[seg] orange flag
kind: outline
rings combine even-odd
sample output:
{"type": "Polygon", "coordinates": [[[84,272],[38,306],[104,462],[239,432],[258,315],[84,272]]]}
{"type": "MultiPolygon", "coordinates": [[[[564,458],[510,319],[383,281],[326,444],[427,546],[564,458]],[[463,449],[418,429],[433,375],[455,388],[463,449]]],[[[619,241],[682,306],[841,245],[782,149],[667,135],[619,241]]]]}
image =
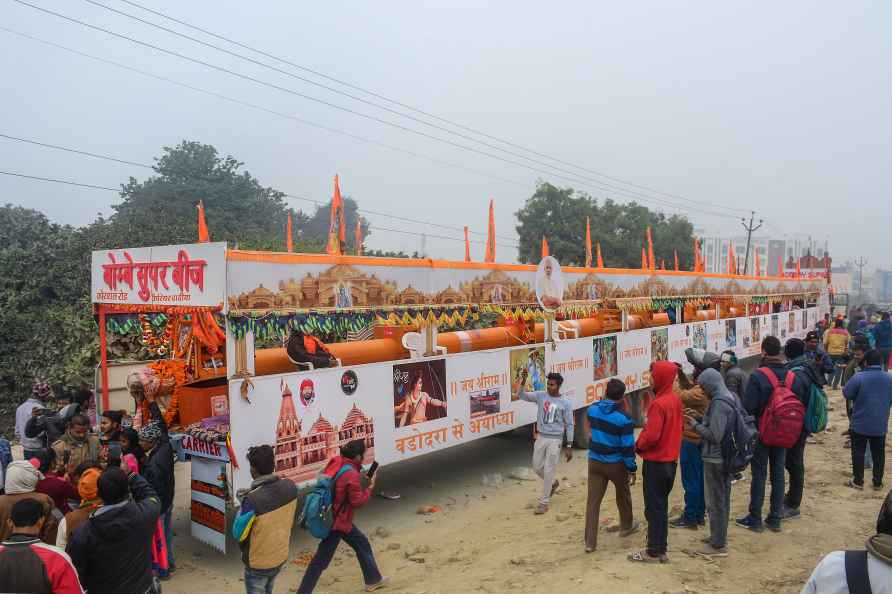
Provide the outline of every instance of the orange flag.
{"type": "Polygon", "coordinates": [[[761,267],[760,262],[759,253],[758,249],[754,249],[754,273],[756,277],[761,276],[761,267]]]}
{"type": "Polygon", "coordinates": [[[601,249],[600,242],[597,242],[596,247],[596,255],[597,267],[600,268],[604,268],[604,263],[603,261],[601,249]]]}
{"type": "Polygon", "coordinates": [[[694,241],[694,247],[693,258],[694,260],[692,268],[692,272],[701,272],[700,267],[700,251],[699,242],[695,236],[694,241]]]}
{"type": "Polygon", "coordinates": [[[346,235],[344,216],[343,203],[339,186],[339,178],[337,174],[334,179],[334,193],[330,209],[330,223],[329,234],[326,252],[330,255],[338,255],[342,254],[342,248],[346,235]]]}
{"type": "Polygon", "coordinates": [[[656,266],[654,255],[654,250],[652,236],[651,232],[651,228],[652,227],[648,226],[646,232],[647,237],[648,253],[648,257],[649,269],[654,270],[656,266]]]}
{"type": "Polygon", "coordinates": [[[677,250],[673,250],[674,255],[674,259],[675,271],[679,271],[679,259],[678,255],[677,250]]]}
{"type": "Polygon", "coordinates": [[[733,245],[729,242],[728,250],[727,267],[727,274],[734,274],[734,256],[733,245]]]}
{"type": "Polygon", "coordinates": [[[487,238],[485,256],[485,262],[495,262],[496,252],[495,232],[494,213],[494,204],[493,200],[490,200],[489,209],[489,214],[487,238]]]}
{"type": "Polygon", "coordinates": [[[549,248],[546,237],[544,235],[542,239],[541,252],[541,259],[543,259],[549,256],[549,248]]]}
{"type": "Polygon", "coordinates": [[[649,262],[647,256],[646,249],[642,246],[641,261],[642,265],[641,266],[642,270],[645,270],[649,269],[649,262]]]}
{"type": "Polygon", "coordinates": [[[203,202],[200,200],[197,206],[198,212],[198,242],[202,243],[205,242],[210,242],[210,238],[208,228],[206,223],[203,202]]]}
{"type": "Polygon", "coordinates": [[[358,257],[363,255],[363,241],[362,228],[361,224],[362,220],[359,216],[357,219],[355,230],[355,253],[358,257]]]}
{"type": "Polygon", "coordinates": [[[290,210],[287,217],[286,236],[286,252],[293,252],[293,243],[292,220],[292,216],[290,210]]]}
{"type": "Polygon", "coordinates": [[[591,239],[590,218],[586,216],[586,229],[585,248],[586,248],[585,255],[585,267],[589,269],[592,265],[592,243],[591,239]]]}
{"type": "Polygon", "coordinates": [[[786,276],[785,275],[784,268],[783,259],[781,255],[779,255],[778,258],[778,269],[777,276],[782,277],[786,276]]]}
{"type": "Polygon", "coordinates": [[[465,262],[470,262],[471,260],[470,252],[469,229],[466,225],[464,228],[465,252],[465,262]]]}
{"type": "Polygon", "coordinates": [[[664,271],[666,270],[665,263],[665,259],[661,259],[661,265],[660,269],[664,271]]]}
{"type": "Polygon", "coordinates": [[[796,278],[801,278],[800,258],[799,260],[797,257],[795,264],[795,270],[796,278]]]}

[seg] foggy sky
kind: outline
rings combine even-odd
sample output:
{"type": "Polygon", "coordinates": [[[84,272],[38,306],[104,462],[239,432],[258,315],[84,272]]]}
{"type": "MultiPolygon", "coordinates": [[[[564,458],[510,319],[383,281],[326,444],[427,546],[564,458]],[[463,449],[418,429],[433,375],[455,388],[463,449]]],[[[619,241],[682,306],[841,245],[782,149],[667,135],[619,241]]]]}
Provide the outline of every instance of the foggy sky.
{"type": "MultiPolygon", "coordinates": [[[[205,0],[143,0],[139,3],[413,106],[576,165],[686,198],[713,203],[710,209],[751,208],[767,220],[766,235],[809,234],[821,244],[828,238],[836,262],[865,255],[873,266],[892,267],[887,217],[892,127],[889,116],[892,4],[879,2],[675,2],[324,2],[205,0]]],[[[144,163],[185,138],[211,144],[241,160],[262,183],[293,194],[327,201],[334,173],[340,174],[342,191],[356,198],[363,208],[484,232],[488,199],[495,198],[499,260],[514,261],[515,214],[540,179],[622,201],[631,199],[583,180],[572,181],[503,162],[385,126],[83,28],[7,0],[1,0],[0,25],[318,123],[483,172],[479,174],[395,152],[124,71],[0,31],[0,132],[144,163]]],[[[78,0],[28,0],[52,10],[285,87],[488,152],[498,152],[187,41],[78,0]]],[[[0,139],[0,170],[116,187],[131,175],[143,180],[150,171],[0,139]]],[[[34,207],[60,223],[85,224],[119,200],[115,193],[0,177],[0,201],[34,207]]],[[[711,234],[740,233],[740,222],[697,214],[698,207],[660,194],[711,234]]],[[[377,230],[369,248],[419,250],[420,237],[377,230]]],[[[366,215],[373,226],[461,238],[460,231],[412,225],[380,215],[366,215]]],[[[434,257],[462,258],[462,242],[428,238],[427,252],[434,257]]],[[[116,0],[101,2],[192,35],[202,36],[116,0]]],[[[312,211],[313,205],[293,199],[290,205],[312,211]]],[[[473,245],[474,258],[482,258],[483,244],[473,245]]]]}

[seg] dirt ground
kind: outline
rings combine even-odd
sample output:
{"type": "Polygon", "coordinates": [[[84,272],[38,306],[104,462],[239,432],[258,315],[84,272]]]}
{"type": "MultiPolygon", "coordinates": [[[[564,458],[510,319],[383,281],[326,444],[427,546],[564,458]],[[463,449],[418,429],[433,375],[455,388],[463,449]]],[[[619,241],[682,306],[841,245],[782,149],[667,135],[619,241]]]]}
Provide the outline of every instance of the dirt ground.
{"type": "MultiPolygon", "coordinates": [[[[782,533],[755,534],[732,525],[729,529],[730,558],[711,561],[686,551],[698,550],[707,531],[671,530],[669,544],[670,564],[658,566],[629,563],[625,556],[644,546],[644,532],[626,539],[601,530],[598,552],[585,554],[582,541],[586,487],[585,452],[577,451],[573,461],[560,467],[559,474],[568,484],[553,500],[551,511],[543,516],[533,516],[532,508],[539,490],[539,483],[509,478],[513,463],[527,464],[532,444],[520,437],[494,439],[463,452],[447,453],[418,465],[392,471],[389,484],[403,489],[404,498],[397,503],[378,499],[358,514],[357,524],[370,536],[381,571],[392,580],[385,591],[416,594],[459,592],[561,592],[606,591],[693,594],[700,592],[797,594],[819,559],[830,550],[861,548],[866,537],[873,533],[875,518],[886,492],[857,492],[843,485],[850,476],[850,450],[844,449],[842,433],[847,427],[841,393],[831,392],[831,429],[813,439],[806,448],[806,491],[800,519],[785,522],[782,533]],[[460,468],[441,482],[426,482],[440,463],[460,468]],[[498,487],[483,487],[481,473],[500,471],[505,481],[498,487]],[[442,511],[429,515],[417,514],[420,505],[438,505],[442,511]]],[[[163,586],[167,593],[244,592],[237,552],[222,556],[182,535],[177,545],[179,571],[163,586]]],[[[361,573],[351,551],[343,544],[315,592],[342,593],[362,591],[361,573]]],[[[276,583],[275,593],[295,592],[304,568],[298,562],[316,543],[297,530],[289,561],[276,583]]],[[[746,515],[750,484],[749,477],[733,487],[732,518],[746,515]]],[[[611,487],[601,509],[602,525],[618,522],[611,487]]],[[[682,508],[683,494],[679,475],[670,499],[674,515],[682,508]]],[[[632,488],[636,518],[644,521],[641,484],[632,488]]],[[[180,534],[189,531],[183,516],[178,523],[180,534]]]]}

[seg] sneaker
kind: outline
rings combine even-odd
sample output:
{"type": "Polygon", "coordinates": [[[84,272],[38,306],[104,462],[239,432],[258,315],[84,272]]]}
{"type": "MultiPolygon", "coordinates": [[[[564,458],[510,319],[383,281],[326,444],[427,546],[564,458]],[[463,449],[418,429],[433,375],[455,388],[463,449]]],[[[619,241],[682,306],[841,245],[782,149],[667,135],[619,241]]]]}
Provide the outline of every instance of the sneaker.
{"type": "Polygon", "coordinates": [[[850,488],[863,491],[863,484],[858,484],[853,481],[855,480],[850,480],[844,485],[850,488]]]}
{"type": "Polygon", "coordinates": [[[389,577],[383,577],[378,583],[366,586],[365,589],[366,592],[372,592],[382,588],[389,582],[389,577]]]}
{"type": "Polygon", "coordinates": [[[732,476],[731,484],[733,485],[737,483],[745,480],[745,476],[741,473],[737,473],[732,476]]]}
{"type": "Polygon", "coordinates": [[[694,522],[689,522],[682,516],[669,522],[669,526],[672,528],[683,528],[691,530],[698,530],[698,525],[694,522]]]}
{"type": "Polygon", "coordinates": [[[548,505],[541,503],[535,508],[534,514],[539,515],[545,514],[548,510],[548,505]]]}
{"type": "Polygon", "coordinates": [[[781,519],[784,520],[797,519],[801,517],[800,510],[797,508],[786,506],[785,505],[781,515],[781,519]]]}
{"type": "Polygon", "coordinates": [[[754,517],[750,515],[735,520],[735,524],[739,526],[750,530],[757,533],[762,533],[764,530],[764,526],[761,520],[754,517]]]}
{"type": "Polygon", "coordinates": [[[727,547],[717,548],[712,545],[713,544],[706,543],[700,553],[706,556],[716,558],[723,558],[728,557],[729,553],[727,547]]]}
{"type": "Polygon", "coordinates": [[[873,483],[872,488],[876,491],[880,491],[884,489],[884,487],[883,483],[873,483]]]}
{"type": "Polygon", "coordinates": [[[765,526],[774,533],[778,533],[782,532],[781,519],[773,519],[771,520],[765,520],[765,526]]]}

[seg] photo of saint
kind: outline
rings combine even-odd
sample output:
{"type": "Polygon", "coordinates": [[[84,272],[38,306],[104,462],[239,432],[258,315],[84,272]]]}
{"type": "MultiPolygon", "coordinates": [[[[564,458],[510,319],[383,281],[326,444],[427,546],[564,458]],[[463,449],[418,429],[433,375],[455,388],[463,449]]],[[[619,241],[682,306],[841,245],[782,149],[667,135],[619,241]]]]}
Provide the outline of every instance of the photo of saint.
{"type": "MultiPolygon", "coordinates": [[[[546,380],[546,367],[544,346],[535,348],[519,348],[510,352],[509,361],[512,383],[520,381],[526,371],[526,378],[525,388],[526,392],[545,390],[546,380]]],[[[516,394],[512,392],[512,401],[516,400],[516,394]]]]}
{"type": "Polygon", "coordinates": [[[352,298],[349,285],[343,282],[336,284],[335,307],[340,308],[349,308],[353,306],[352,298]]]}
{"type": "Polygon", "coordinates": [[[553,311],[561,307],[563,298],[564,286],[564,279],[558,262],[554,257],[548,256],[541,261],[537,270],[536,281],[536,293],[538,301],[543,308],[548,311],[553,311]]]}
{"type": "Polygon", "coordinates": [[[593,339],[593,365],[594,373],[593,378],[596,380],[604,379],[618,375],[617,362],[617,339],[615,335],[609,337],[602,337],[593,339]]]}
{"type": "Polygon", "coordinates": [[[394,423],[397,428],[413,425],[445,417],[447,404],[445,396],[445,362],[441,360],[428,363],[407,364],[394,366],[394,423]]]}

